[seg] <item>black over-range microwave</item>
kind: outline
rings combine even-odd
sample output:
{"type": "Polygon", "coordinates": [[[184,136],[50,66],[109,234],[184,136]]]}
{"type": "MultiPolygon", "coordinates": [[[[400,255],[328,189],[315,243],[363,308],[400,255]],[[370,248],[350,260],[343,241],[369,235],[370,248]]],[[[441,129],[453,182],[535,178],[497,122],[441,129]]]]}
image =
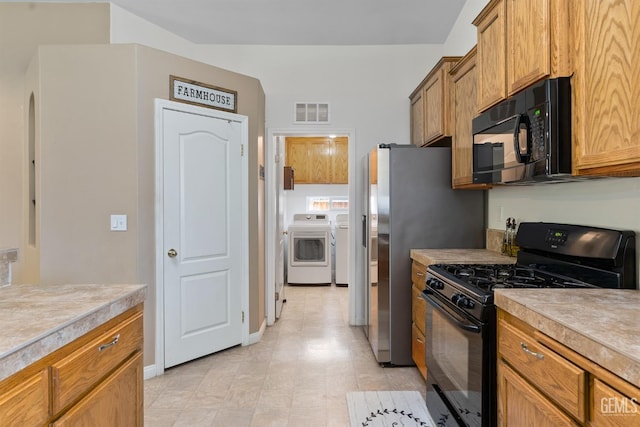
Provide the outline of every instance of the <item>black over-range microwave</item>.
{"type": "Polygon", "coordinates": [[[566,180],[571,179],[571,96],[570,77],[543,80],[512,96],[473,119],[472,125],[473,139],[473,183],[518,184],[566,180]]]}

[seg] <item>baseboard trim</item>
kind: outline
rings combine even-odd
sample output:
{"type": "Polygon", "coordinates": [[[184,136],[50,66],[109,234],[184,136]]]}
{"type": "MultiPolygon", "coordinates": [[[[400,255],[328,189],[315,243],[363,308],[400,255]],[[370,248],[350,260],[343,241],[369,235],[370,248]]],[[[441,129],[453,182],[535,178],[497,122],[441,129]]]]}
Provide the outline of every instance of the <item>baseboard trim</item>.
{"type": "Polygon", "coordinates": [[[266,329],[266,319],[263,319],[263,321],[260,328],[257,332],[254,333],[249,335],[247,344],[245,345],[251,345],[259,342],[261,339],[266,329]]]}
{"type": "MultiPolygon", "coordinates": [[[[248,340],[245,345],[251,345],[259,342],[261,339],[267,327],[266,323],[266,319],[264,319],[259,330],[253,334],[249,334],[248,340]]],[[[143,375],[144,381],[158,376],[158,370],[155,364],[145,366],[143,371],[143,375]]]]}
{"type": "Polygon", "coordinates": [[[143,375],[144,380],[147,380],[155,377],[158,375],[157,372],[156,365],[154,364],[152,365],[144,366],[143,375]]]}

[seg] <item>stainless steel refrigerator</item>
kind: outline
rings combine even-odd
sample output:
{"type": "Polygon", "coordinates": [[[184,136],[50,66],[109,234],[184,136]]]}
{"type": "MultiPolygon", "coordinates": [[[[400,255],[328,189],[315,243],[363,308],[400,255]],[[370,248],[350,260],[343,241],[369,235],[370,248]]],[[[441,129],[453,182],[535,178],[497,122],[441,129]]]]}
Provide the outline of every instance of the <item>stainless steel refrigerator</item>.
{"type": "Polygon", "coordinates": [[[363,229],[363,246],[365,265],[361,266],[366,284],[365,300],[368,307],[366,333],[377,361],[382,364],[403,366],[413,365],[411,344],[412,336],[412,291],[410,250],[434,248],[485,248],[485,192],[480,190],[452,190],[451,185],[451,149],[447,147],[428,147],[420,148],[410,145],[382,144],[369,153],[362,162],[366,182],[364,198],[367,207],[362,219],[363,229]]]}

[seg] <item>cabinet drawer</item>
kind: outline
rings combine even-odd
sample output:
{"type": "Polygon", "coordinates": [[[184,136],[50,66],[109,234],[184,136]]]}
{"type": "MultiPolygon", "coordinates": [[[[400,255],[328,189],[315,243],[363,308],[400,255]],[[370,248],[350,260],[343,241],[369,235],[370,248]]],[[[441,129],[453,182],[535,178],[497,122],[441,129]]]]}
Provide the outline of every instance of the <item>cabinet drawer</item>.
{"type": "Polygon", "coordinates": [[[53,413],[57,413],[80,396],[87,392],[90,387],[108,374],[134,352],[142,348],[143,326],[143,319],[141,311],[117,326],[93,340],[68,356],[51,366],[53,413]]]}
{"type": "Polygon", "coordinates": [[[422,296],[422,288],[418,288],[414,285],[412,288],[412,313],[413,323],[416,325],[420,332],[424,335],[425,331],[426,311],[426,300],[422,296]]]}
{"type": "Polygon", "coordinates": [[[636,426],[640,425],[640,404],[638,400],[640,396],[626,396],[598,379],[594,378],[592,387],[593,391],[593,416],[592,425],[597,426],[616,426],[627,427],[636,426]]]}
{"type": "Polygon", "coordinates": [[[425,380],[427,375],[426,358],[425,336],[418,329],[415,324],[412,327],[412,358],[416,365],[419,371],[425,380]]]}
{"type": "Polygon", "coordinates": [[[44,369],[16,385],[14,384],[8,384],[8,390],[5,394],[0,394],[0,418],[3,426],[19,426],[42,425],[47,421],[49,413],[49,391],[47,370],[44,369]]]}
{"type": "Polygon", "coordinates": [[[524,425],[533,426],[574,427],[580,426],[547,399],[519,375],[503,362],[499,360],[497,364],[497,377],[498,387],[500,391],[498,395],[498,420],[497,424],[499,427],[520,426],[524,425]]]}
{"type": "Polygon", "coordinates": [[[413,261],[412,264],[412,283],[416,286],[421,290],[425,288],[426,272],[427,267],[419,262],[413,261]]]}
{"type": "Polygon", "coordinates": [[[586,398],[585,394],[586,384],[586,375],[585,371],[552,351],[521,331],[507,324],[504,320],[500,319],[498,323],[498,341],[499,355],[525,378],[577,419],[584,422],[585,416],[586,398]]]}

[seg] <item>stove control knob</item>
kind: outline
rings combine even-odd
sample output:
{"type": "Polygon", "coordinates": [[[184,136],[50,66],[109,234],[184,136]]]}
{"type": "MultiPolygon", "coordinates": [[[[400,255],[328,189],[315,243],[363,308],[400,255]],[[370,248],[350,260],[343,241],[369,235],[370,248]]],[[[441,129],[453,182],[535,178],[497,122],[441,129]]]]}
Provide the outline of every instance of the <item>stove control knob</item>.
{"type": "Polygon", "coordinates": [[[451,298],[452,302],[456,305],[461,308],[465,308],[470,309],[474,307],[474,303],[473,301],[462,294],[454,294],[451,298]]]}
{"type": "Polygon", "coordinates": [[[434,289],[439,290],[443,289],[444,288],[444,284],[439,280],[435,278],[430,278],[426,280],[427,286],[428,286],[434,289]]]}

